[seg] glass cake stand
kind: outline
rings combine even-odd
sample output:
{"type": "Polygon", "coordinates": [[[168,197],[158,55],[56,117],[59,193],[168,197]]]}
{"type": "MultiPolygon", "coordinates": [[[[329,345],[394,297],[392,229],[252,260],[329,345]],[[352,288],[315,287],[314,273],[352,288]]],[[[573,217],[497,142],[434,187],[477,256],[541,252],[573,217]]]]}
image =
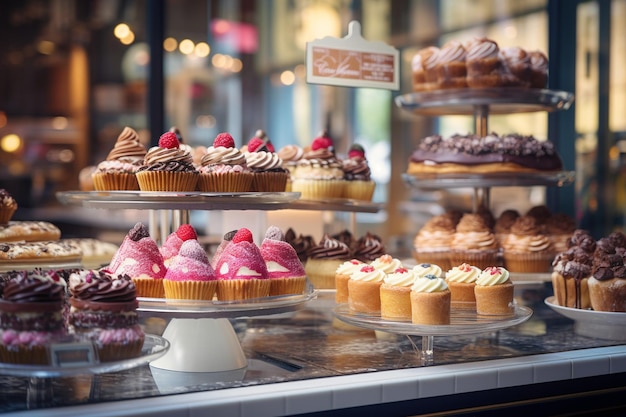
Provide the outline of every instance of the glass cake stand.
{"type": "Polygon", "coordinates": [[[506,316],[494,316],[478,315],[472,305],[465,305],[461,303],[453,303],[451,311],[451,320],[449,325],[422,325],[414,324],[409,321],[395,321],[382,319],[379,315],[370,315],[351,311],[347,304],[340,304],[335,307],[334,313],[337,318],[349,324],[373,330],[406,335],[416,349],[420,351],[422,365],[434,365],[434,337],[473,334],[485,332],[491,332],[508,328],[524,322],[532,316],[532,310],[525,306],[515,305],[513,314],[506,316]],[[413,336],[421,337],[421,349],[418,349],[413,336]]]}

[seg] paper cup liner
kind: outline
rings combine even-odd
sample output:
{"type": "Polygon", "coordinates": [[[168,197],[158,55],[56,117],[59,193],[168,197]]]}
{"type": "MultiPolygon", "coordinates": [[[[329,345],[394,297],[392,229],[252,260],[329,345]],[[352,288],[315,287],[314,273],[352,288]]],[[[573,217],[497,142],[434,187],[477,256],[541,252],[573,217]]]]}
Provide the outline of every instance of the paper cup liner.
{"type": "Polygon", "coordinates": [[[136,175],[139,185],[141,191],[189,192],[196,190],[198,179],[198,173],[188,172],[154,171],[139,171],[136,175]]]}
{"type": "Polygon", "coordinates": [[[96,173],[92,174],[95,191],[107,191],[118,190],[129,191],[140,190],[139,185],[135,173],[96,173]]]}
{"type": "Polygon", "coordinates": [[[212,300],[216,290],[217,284],[217,280],[207,281],[174,281],[164,278],[163,283],[165,294],[165,298],[172,299],[201,300],[212,300]]]}
{"type": "Polygon", "coordinates": [[[203,192],[248,192],[252,190],[252,186],[253,174],[251,173],[231,172],[233,173],[200,173],[198,181],[198,189],[203,192]]]}

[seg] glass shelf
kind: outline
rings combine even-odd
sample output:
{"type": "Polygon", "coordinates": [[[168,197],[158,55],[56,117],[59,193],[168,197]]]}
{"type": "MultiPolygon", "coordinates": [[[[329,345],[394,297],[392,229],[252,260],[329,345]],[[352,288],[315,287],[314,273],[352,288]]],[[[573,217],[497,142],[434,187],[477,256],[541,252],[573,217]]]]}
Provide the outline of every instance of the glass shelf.
{"type": "Polygon", "coordinates": [[[429,189],[452,188],[476,188],[499,187],[524,186],[556,186],[560,187],[573,183],[575,179],[575,171],[557,171],[559,172],[520,173],[506,172],[500,173],[476,174],[403,174],[403,178],[406,183],[416,188],[429,189]]]}

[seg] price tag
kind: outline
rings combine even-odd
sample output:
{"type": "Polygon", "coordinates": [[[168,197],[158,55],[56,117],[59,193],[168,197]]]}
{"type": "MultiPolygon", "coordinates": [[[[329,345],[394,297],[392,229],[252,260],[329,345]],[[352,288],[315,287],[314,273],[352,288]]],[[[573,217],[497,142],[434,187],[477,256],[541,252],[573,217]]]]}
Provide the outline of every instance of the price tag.
{"type": "Polygon", "coordinates": [[[68,367],[87,366],[97,363],[95,352],[93,344],[84,342],[85,343],[60,343],[50,345],[49,350],[51,358],[51,365],[59,367],[68,367]]]}
{"type": "Polygon", "coordinates": [[[307,82],[317,84],[323,84],[339,86],[377,88],[399,90],[399,54],[398,50],[381,42],[373,42],[365,40],[361,35],[361,27],[359,22],[353,21],[349,24],[347,36],[340,39],[328,37],[307,43],[306,67],[307,71],[307,82]]]}

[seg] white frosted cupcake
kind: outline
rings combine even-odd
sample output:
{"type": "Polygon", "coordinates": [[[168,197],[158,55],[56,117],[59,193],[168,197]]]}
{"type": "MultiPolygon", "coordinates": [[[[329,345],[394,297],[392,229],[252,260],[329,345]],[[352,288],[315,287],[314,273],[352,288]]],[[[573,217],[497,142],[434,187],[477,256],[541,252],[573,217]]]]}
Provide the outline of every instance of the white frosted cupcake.
{"type": "Polygon", "coordinates": [[[399,268],[395,271],[386,275],[380,288],[381,318],[389,320],[406,321],[411,321],[411,301],[410,296],[411,288],[417,277],[416,273],[412,270],[404,268],[399,268]]]}

